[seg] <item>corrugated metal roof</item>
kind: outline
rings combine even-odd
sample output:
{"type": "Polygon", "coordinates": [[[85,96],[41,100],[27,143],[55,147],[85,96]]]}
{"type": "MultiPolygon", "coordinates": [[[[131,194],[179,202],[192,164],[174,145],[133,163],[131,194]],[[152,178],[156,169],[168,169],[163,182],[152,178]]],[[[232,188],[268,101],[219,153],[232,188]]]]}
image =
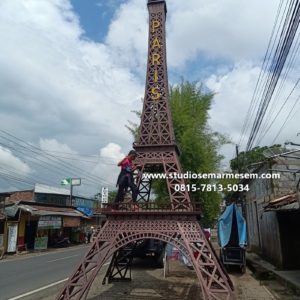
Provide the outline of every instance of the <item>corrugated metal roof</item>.
{"type": "Polygon", "coordinates": [[[8,207],[6,207],[5,210],[8,216],[13,217],[14,217],[19,209],[26,212],[30,213],[31,215],[40,216],[52,215],[61,216],[65,216],[80,217],[89,219],[89,218],[79,211],[75,209],[67,207],[58,207],[44,206],[24,204],[18,204],[8,207]]]}
{"type": "Polygon", "coordinates": [[[24,211],[28,211],[29,212],[33,215],[43,216],[46,215],[55,215],[68,216],[78,217],[82,217],[86,218],[84,214],[75,209],[63,207],[52,207],[32,205],[28,205],[20,204],[18,207],[24,211]]]}
{"type": "Polygon", "coordinates": [[[37,193],[53,194],[66,195],[70,195],[70,190],[63,188],[56,187],[44,185],[42,184],[35,184],[35,187],[34,192],[37,193]]]}
{"type": "Polygon", "coordinates": [[[264,211],[273,210],[285,209],[285,206],[289,206],[288,210],[289,209],[296,209],[300,206],[294,205],[290,205],[296,203],[297,203],[297,194],[295,193],[291,193],[272,200],[264,207],[264,211]]]}

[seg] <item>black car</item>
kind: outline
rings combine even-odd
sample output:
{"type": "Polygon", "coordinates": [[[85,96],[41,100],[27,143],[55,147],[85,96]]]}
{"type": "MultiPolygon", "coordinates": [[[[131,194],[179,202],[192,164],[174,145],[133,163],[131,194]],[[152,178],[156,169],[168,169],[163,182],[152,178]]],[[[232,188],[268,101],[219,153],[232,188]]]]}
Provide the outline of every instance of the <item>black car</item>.
{"type": "Polygon", "coordinates": [[[137,258],[146,259],[153,265],[157,267],[163,267],[163,262],[164,254],[166,243],[162,241],[154,239],[143,239],[145,240],[140,240],[137,244],[133,252],[133,257],[137,258]]]}

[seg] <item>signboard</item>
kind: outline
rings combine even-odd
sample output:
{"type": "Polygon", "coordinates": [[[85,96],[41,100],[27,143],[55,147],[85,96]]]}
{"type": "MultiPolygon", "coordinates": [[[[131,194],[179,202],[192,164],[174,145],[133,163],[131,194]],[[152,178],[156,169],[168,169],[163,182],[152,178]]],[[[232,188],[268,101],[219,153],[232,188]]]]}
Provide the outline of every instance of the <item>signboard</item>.
{"type": "Polygon", "coordinates": [[[48,241],[48,236],[43,236],[45,237],[37,237],[35,238],[34,247],[35,250],[42,250],[47,249],[48,241]]]}
{"type": "Polygon", "coordinates": [[[80,217],[64,217],[63,220],[63,227],[79,227],[80,225],[80,217]]]}
{"type": "Polygon", "coordinates": [[[66,179],[62,179],[60,183],[62,185],[67,185],[71,184],[72,186],[76,186],[81,185],[81,178],[64,178],[66,179]]]}
{"type": "Polygon", "coordinates": [[[64,178],[66,179],[62,179],[60,183],[62,185],[67,185],[71,183],[71,178],[64,178]]]}
{"type": "Polygon", "coordinates": [[[7,252],[16,252],[17,241],[18,225],[19,224],[9,224],[8,227],[8,241],[7,252]]]}
{"type": "Polygon", "coordinates": [[[76,186],[81,185],[81,178],[71,178],[71,185],[76,186]]]}
{"type": "Polygon", "coordinates": [[[41,229],[60,229],[62,226],[62,218],[59,216],[41,216],[38,222],[38,228],[41,229]]]}
{"type": "Polygon", "coordinates": [[[103,187],[102,189],[101,198],[101,203],[108,203],[108,189],[107,187],[103,187]]]}

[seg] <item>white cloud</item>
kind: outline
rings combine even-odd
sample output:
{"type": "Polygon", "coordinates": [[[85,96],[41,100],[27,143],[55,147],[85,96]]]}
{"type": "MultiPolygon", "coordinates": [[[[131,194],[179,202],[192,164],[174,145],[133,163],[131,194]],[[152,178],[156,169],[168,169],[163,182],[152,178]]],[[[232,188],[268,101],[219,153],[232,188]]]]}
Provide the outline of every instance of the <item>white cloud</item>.
{"type": "MultiPolygon", "coordinates": [[[[17,132],[14,124],[23,123],[32,129],[26,134],[30,139],[45,135],[63,138],[69,143],[75,145],[76,138],[90,140],[85,146],[90,144],[95,147],[94,137],[98,136],[98,143],[120,139],[123,144],[130,139],[130,135],[123,125],[133,116],[130,112],[136,105],[143,92],[143,87],[128,69],[117,66],[113,61],[108,47],[103,44],[81,39],[82,30],[69,2],[65,0],[47,1],[30,0],[25,2],[11,1],[2,1],[0,13],[0,30],[2,37],[6,42],[2,44],[0,58],[1,115],[10,115],[10,124],[6,124],[6,129],[17,132]],[[103,141],[99,136],[104,136],[103,141]]],[[[78,148],[84,146],[77,143],[78,148]]]]}
{"type": "Polygon", "coordinates": [[[262,58],[270,35],[279,1],[264,1],[256,0],[249,2],[237,0],[231,0],[224,2],[216,0],[207,1],[203,0],[192,0],[188,1],[173,1],[169,3],[170,16],[168,26],[169,31],[168,42],[169,63],[173,66],[183,66],[185,62],[194,60],[198,55],[202,55],[212,58],[222,58],[234,62],[245,59],[250,60],[257,60],[262,58]]]}
{"type": "Polygon", "coordinates": [[[63,144],[59,143],[56,139],[45,139],[41,138],[40,141],[40,147],[42,151],[51,152],[58,152],[72,154],[77,154],[77,152],[72,150],[67,144],[63,144]]]}
{"type": "Polygon", "coordinates": [[[30,168],[27,164],[17,157],[8,149],[1,146],[0,147],[0,166],[1,166],[0,170],[4,171],[5,173],[9,174],[12,172],[22,175],[26,175],[30,173],[30,168]]]}
{"type": "MultiPolygon", "coordinates": [[[[114,19],[110,25],[108,35],[107,33],[106,42],[111,49],[115,62],[120,65],[129,67],[133,70],[140,72],[144,72],[147,59],[147,55],[148,25],[147,27],[148,19],[148,15],[146,6],[144,1],[136,0],[132,0],[122,4],[116,13],[114,19]]],[[[144,75],[144,73],[140,75],[144,75]]]]}
{"type": "MultiPolygon", "coordinates": [[[[135,115],[129,112],[133,109],[141,109],[140,99],[143,95],[147,51],[148,17],[146,1],[129,0],[119,6],[110,25],[105,41],[101,43],[96,43],[83,37],[83,30],[69,0],[42,1],[38,0],[3,0],[0,4],[0,31],[1,37],[0,66],[0,127],[46,150],[68,152],[79,160],[73,164],[113,183],[119,169],[114,165],[127,151],[132,142],[132,137],[124,126],[135,115]],[[80,161],[85,159],[80,153],[100,153],[99,160],[94,166],[80,161]]],[[[217,92],[211,114],[211,124],[214,129],[231,135],[234,141],[238,139],[259,72],[258,62],[264,54],[273,23],[278,1],[250,1],[230,0],[226,2],[197,0],[181,1],[168,1],[167,36],[168,65],[172,71],[179,72],[178,68],[185,68],[188,62],[193,62],[193,66],[201,65],[202,60],[223,60],[228,63],[224,69],[220,70],[213,66],[213,73],[206,81],[207,86],[217,92]]],[[[20,160],[13,160],[26,174],[31,168],[20,160]]],[[[124,2],[113,0],[113,4],[124,2]]],[[[99,10],[99,17],[104,12],[99,10]]]]}
{"type": "Polygon", "coordinates": [[[104,147],[100,149],[100,156],[107,159],[111,159],[114,162],[116,162],[120,160],[121,158],[125,156],[125,154],[121,152],[121,149],[120,145],[114,143],[110,143],[104,147]]]}
{"type": "MultiPolygon", "coordinates": [[[[211,118],[208,122],[213,129],[229,136],[234,144],[239,144],[243,127],[257,81],[261,69],[249,63],[241,63],[235,65],[233,69],[220,75],[211,75],[205,82],[208,88],[215,92],[214,101],[210,113],[211,118]]],[[[270,128],[259,144],[263,146],[278,143],[282,144],[287,140],[296,140],[297,127],[295,127],[296,117],[296,109],[300,109],[299,105],[295,108],[294,112],[281,133],[276,140],[274,140],[287,115],[298,96],[297,92],[292,95],[274,123],[270,128]]],[[[263,133],[268,128],[267,124],[270,124],[285,101],[288,95],[294,86],[294,82],[293,78],[288,78],[285,84],[285,89],[282,90],[281,95],[276,101],[276,105],[274,107],[274,100],[276,97],[271,101],[261,128],[263,133]]],[[[251,116],[251,121],[247,127],[246,133],[243,137],[242,142],[242,150],[244,150],[246,144],[253,124],[254,118],[256,114],[258,102],[255,102],[255,109],[251,116]]],[[[232,146],[227,146],[223,149],[223,153],[226,157],[231,159],[235,154],[234,145],[232,146]]],[[[274,95],[278,94],[275,91],[274,95]]],[[[260,136],[260,131],[258,137],[260,136]]]]}
{"type": "Polygon", "coordinates": [[[220,75],[211,75],[206,82],[207,87],[215,93],[213,104],[213,106],[210,112],[211,119],[210,120],[210,124],[212,128],[223,133],[230,133],[232,140],[236,143],[238,141],[241,131],[252,96],[260,69],[249,64],[238,64],[230,72],[220,75]]]}
{"type": "Polygon", "coordinates": [[[100,149],[100,158],[99,163],[94,166],[92,173],[104,177],[106,183],[104,182],[103,184],[109,187],[110,190],[114,190],[116,188],[115,185],[119,171],[120,171],[118,166],[117,168],[117,162],[121,160],[125,155],[122,151],[120,145],[114,143],[110,143],[100,149]]]}
{"type": "MultiPolygon", "coordinates": [[[[223,59],[233,62],[244,60],[257,61],[261,59],[265,51],[274,21],[279,1],[262,1],[256,0],[249,2],[237,0],[232,0],[222,3],[216,0],[209,1],[201,0],[191,0],[187,1],[167,1],[168,10],[167,19],[167,41],[168,63],[170,67],[184,67],[187,62],[195,60],[200,56],[212,59],[223,59]]],[[[148,17],[147,9],[144,1],[136,0],[130,0],[119,8],[110,26],[106,41],[112,49],[116,60],[124,65],[134,68],[144,68],[146,64],[148,17]]]]}

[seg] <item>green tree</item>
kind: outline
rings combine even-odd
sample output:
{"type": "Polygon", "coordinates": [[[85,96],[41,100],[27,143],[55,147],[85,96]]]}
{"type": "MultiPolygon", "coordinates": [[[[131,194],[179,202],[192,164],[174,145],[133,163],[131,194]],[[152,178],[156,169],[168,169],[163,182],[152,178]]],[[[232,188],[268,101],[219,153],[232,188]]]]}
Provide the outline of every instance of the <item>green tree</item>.
{"type": "MultiPolygon", "coordinates": [[[[195,83],[183,82],[178,86],[172,87],[170,91],[170,104],[176,140],[180,147],[182,153],[180,157],[181,164],[184,171],[190,171],[193,173],[217,173],[220,167],[220,163],[223,157],[218,152],[219,148],[228,141],[223,135],[212,131],[208,125],[209,113],[212,103],[213,97],[213,93],[203,93],[201,86],[199,88],[195,83]]],[[[212,226],[219,213],[219,207],[221,199],[221,194],[215,191],[199,191],[195,192],[191,192],[192,201],[200,201],[203,215],[202,222],[204,226],[212,226]]],[[[189,183],[194,184],[199,187],[202,184],[215,183],[208,179],[191,179],[189,183]]]]}
{"type": "MultiPolygon", "coordinates": [[[[108,191],[108,203],[113,203],[115,199],[117,192],[117,190],[112,190],[114,191],[108,191]]],[[[102,195],[100,191],[99,193],[95,194],[94,197],[95,200],[100,201],[102,197],[102,195]]]]}
{"type": "MultiPolygon", "coordinates": [[[[219,148],[228,141],[223,135],[212,131],[208,125],[209,113],[213,98],[213,93],[204,93],[201,86],[193,83],[183,81],[178,85],[170,88],[170,106],[175,135],[177,143],[181,151],[180,161],[184,172],[189,171],[193,173],[213,173],[218,171],[222,157],[218,152],[219,148]]],[[[202,222],[204,226],[211,226],[215,221],[219,213],[219,207],[221,199],[220,193],[213,191],[197,191],[191,193],[191,201],[196,201],[201,203],[202,213],[203,217],[202,222]]],[[[165,182],[158,180],[154,182],[153,187],[157,201],[162,202],[169,201],[169,196],[165,182]]],[[[191,179],[188,183],[196,184],[199,188],[201,184],[206,184],[211,181],[207,179],[191,179]]],[[[130,123],[129,127],[135,137],[139,127],[130,123]]]]}
{"type": "Polygon", "coordinates": [[[263,147],[259,147],[259,146],[254,148],[249,151],[244,152],[240,152],[238,156],[230,161],[230,166],[233,172],[237,172],[242,173],[248,172],[256,167],[258,163],[266,161],[267,157],[271,156],[272,155],[282,153],[284,150],[280,144],[275,144],[269,147],[265,146],[263,147]]]}
{"type": "Polygon", "coordinates": [[[108,194],[108,203],[113,203],[115,199],[117,192],[117,190],[113,190],[115,191],[109,191],[108,194]]]}

